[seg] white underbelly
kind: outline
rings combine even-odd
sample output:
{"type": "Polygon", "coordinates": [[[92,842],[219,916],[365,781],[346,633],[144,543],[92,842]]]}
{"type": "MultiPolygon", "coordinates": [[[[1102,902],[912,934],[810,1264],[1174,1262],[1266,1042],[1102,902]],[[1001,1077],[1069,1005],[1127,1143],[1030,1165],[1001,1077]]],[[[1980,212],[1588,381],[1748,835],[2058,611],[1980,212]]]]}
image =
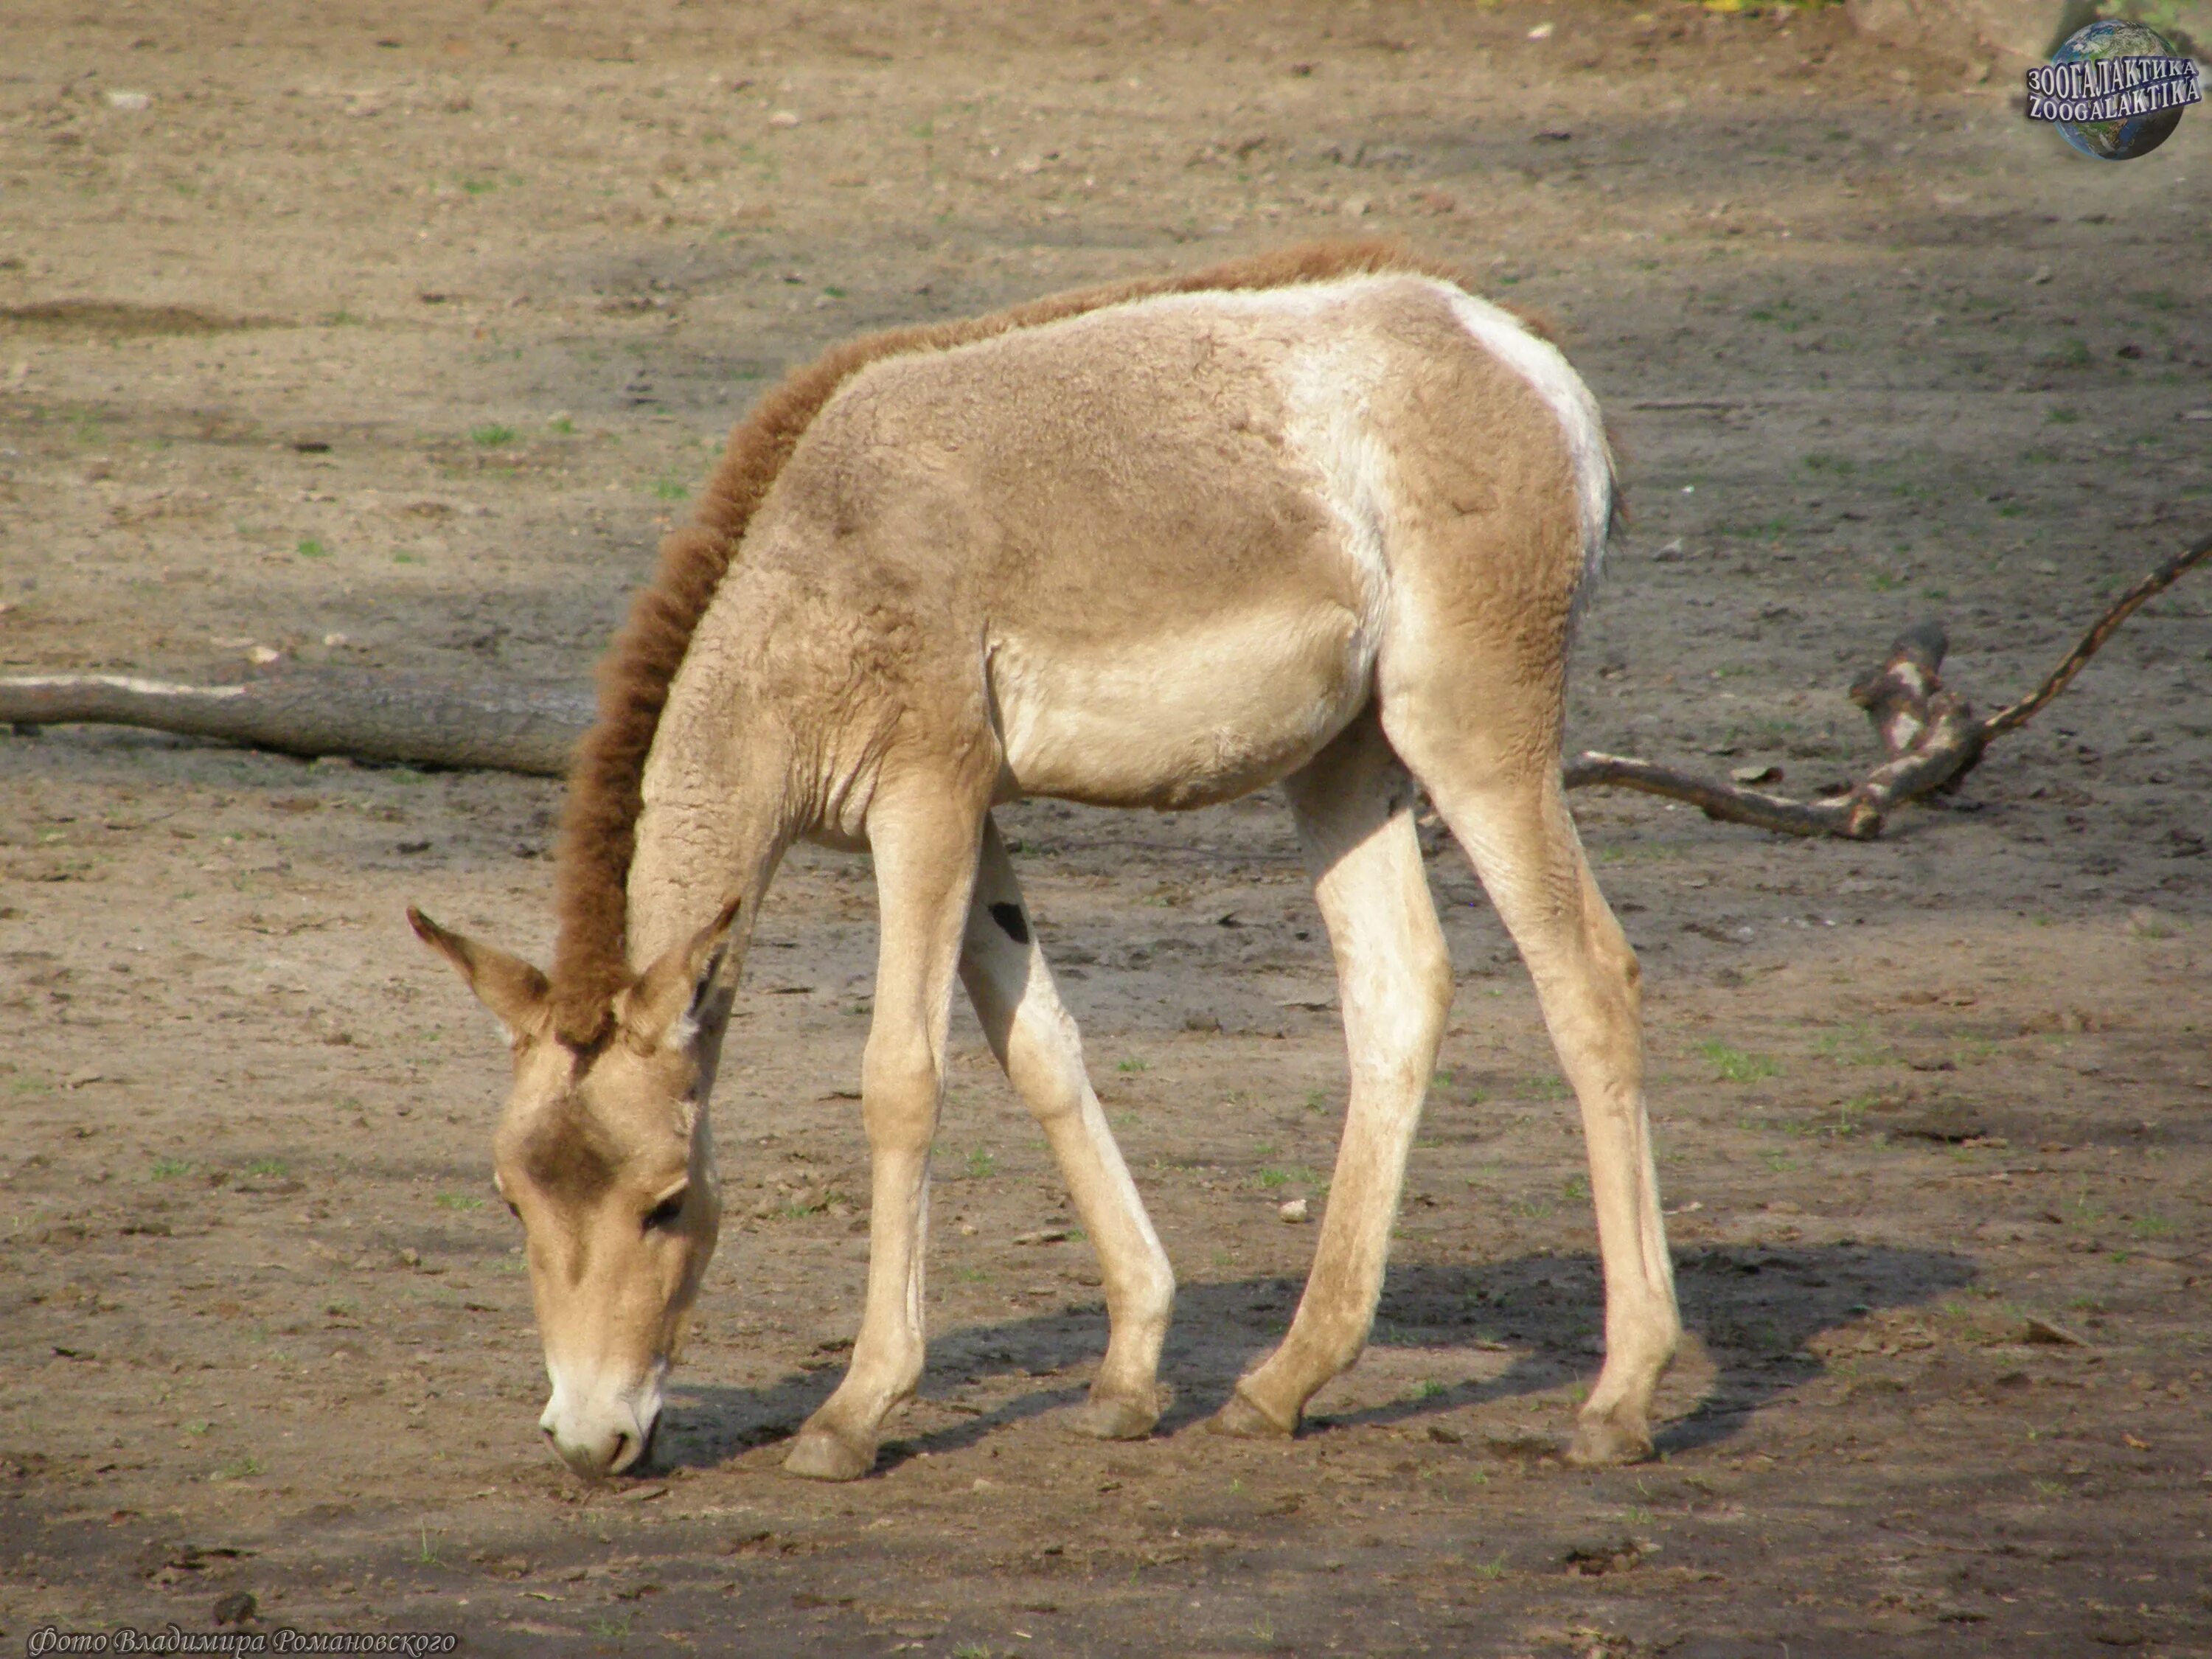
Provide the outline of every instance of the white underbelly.
{"type": "Polygon", "coordinates": [[[1001,796],[1045,795],[1114,805],[1183,809],[1232,799],[1296,771],[1358,714],[1369,698],[1374,654],[1372,635],[1349,611],[1318,605],[1285,612],[1249,614],[1173,634],[1068,643],[1009,637],[993,641],[989,678],[1005,762],[1001,796]]]}

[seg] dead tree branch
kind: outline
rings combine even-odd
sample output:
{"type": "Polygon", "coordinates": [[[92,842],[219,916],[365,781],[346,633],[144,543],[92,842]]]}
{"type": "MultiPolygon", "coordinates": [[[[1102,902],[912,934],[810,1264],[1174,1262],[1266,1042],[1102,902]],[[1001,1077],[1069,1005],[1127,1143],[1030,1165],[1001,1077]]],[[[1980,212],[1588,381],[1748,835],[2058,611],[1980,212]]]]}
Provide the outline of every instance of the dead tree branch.
{"type": "MultiPolygon", "coordinates": [[[[198,687],[115,675],[78,674],[0,678],[0,724],[113,723],[148,727],[311,757],[334,753],[377,760],[558,776],[593,713],[589,688],[564,684],[451,684],[325,669],[294,669],[234,685],[198,687]]],[[[1692,804],[1711,817],[1796,836],[1874,839],[1898,806],[1951,786],[1978,763],[1988,744],[2022,726],[2061,692],[2130,614],[2212,554],[2210,536],[2144,575],[2114,603],[2033,692],[1986,719],[1975,719],[1969,704],[1940,679],[1948,640],[1941,623],[1923,623],[1899,635],[1882,665],[1850,688],[1851,698],[1867,711],[1884,748],[1886,761],[1847,790],[1805,802],[1633,757],[1586,751],[1565,764],[1566,787],[1620,787],[1692,804]]]]}
{"type": "Polygon", "coordinates": [[[1567,788],[1602,786],[1626,787],[1695,805],[1710,817],[1802,836],[1832,836],[1863,840],[1878,837],[1890,812],[1912,800],[1951,787],[1979,762],[1989,744],[2020,728],[2065,690],[2078,672],[2136,609],[2212,555],[2212,537],[2207,537],[2143,576],[2115,601],[2033,693],[1985,719],[1976,719],[1967,701],[1942,684],[1940,668],[1948,641],[1941,623],[1923,623],[1899,635],[1882,666],[1854,684],[1850,695],[1869,715],[1888,757],[1884,763],[1846,791],[1807,803],[1632,757],[1586,751],[1566,763],[1563,779],[1567,788]]]}

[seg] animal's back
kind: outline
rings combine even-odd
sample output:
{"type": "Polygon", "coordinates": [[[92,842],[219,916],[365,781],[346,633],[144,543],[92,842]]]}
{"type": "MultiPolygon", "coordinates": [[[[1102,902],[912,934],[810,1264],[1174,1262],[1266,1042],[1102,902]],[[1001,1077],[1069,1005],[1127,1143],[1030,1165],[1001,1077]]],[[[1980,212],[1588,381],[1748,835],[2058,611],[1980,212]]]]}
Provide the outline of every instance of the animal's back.
{"type": "Polygon", "coordinates": [[[760,513],[740,563],[760,571],[787,565],[848,640],[860,618],[883,637],[930,641],[890,670],[915,690],[978,668],[1006,762],[1003,789],[1127,805],[1188,805],[1243,793],[1300,766],[1366,705],[1402,578],[1415,565],[1468,612],[1522,628],[1570,605],[1586,564],[1583,417],[1595,432],[1595,408],[1556,352],[1508,318],[1432,277],[1382,275],[1267,290],[1155,297],[949,350],[890,359],[859,374],[817,416],[760,513]]]}

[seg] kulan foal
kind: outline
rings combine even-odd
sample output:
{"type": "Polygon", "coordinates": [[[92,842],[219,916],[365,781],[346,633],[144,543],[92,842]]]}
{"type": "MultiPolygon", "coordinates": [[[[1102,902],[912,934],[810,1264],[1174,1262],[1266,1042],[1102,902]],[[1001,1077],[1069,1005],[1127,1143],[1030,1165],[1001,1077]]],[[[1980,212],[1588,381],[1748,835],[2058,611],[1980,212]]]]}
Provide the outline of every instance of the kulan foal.
{"type": "Polygon", "coordinates": [[[1644,1107],[1638,965],[1587,866],[1560,790],[1559,757],[1568,634],[1615,514],[1613,465],[1593,397],[1543,337],[1400,248],[1370,243],[1308,246],[1178,277],[1063,295],[977,320],[885,333],[841,347],[767,396],[735,433],[694,526],[672,534],[603,672],[600,717],[577,758],[559,852],[559,935],[552,975],[410,914],[511,1034],[514,1085],[494,1142],[497,1186],[520,1218],[552,1390],[541,1425],[562,1457],[586,1475],[622,1471],[646,1452],[720,1211],[707,1106],[747,933],[783,854],[799,838],[872,854],[881,905],[878,977],[861,1082],[872,1188],[866,1304],[847,1376],[794,1438],[788,1470],[840,1480],[870,1469],[887,1415],[914,1393],[923,1369],[923,1243],[953,982],[963,982],[1000,1061],[1043,1127],[1101,1262],[1110,1337],[1079,1427],[1104,1437],[1144,1436],[1160,1414],[1157,1371],[1174,1287],[1169,1263],[1100,1109],[991,809],[1032,794],[1156,811],[1194,807],[1283,785],[1336,957],[1350,1062],[1350,1106],[1310,1280],[1285,1340],[1239,1382],[1212,1425],[1235,1435],[1289,1435],[1310,1396],[1361,1352],[1377,1301],[1407,1152],[1445,1022],[1453,977],[1416,842],[1417,785],[1463,846],[1528,966],[1585,1127],[1606,1289],[1606,1358],[1570,1450],[1588,1463],[1649,1455],[1648,1407],[1680,1331],[1644,1107]]]}

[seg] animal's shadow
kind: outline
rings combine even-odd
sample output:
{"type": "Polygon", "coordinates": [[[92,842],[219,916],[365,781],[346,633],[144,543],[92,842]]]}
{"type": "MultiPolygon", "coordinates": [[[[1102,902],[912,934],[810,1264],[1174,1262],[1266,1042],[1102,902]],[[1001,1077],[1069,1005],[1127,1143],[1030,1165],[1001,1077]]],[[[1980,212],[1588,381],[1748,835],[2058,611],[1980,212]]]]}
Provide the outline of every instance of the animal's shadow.
{"type": "MultiPolygon", "coordinates": [[[[1812,1337],[1881,1309],[1917,1304],[1972,1282],[1972,1263],[1948,1251],[1841,1243],[1814,1246],[1717,1246],[1685,1251],[1676,1260],[1685,1327],[1701,1339],[1719,1374],[1692,1412],[1656,1426],[1660,1449],[1677,1453],[1729,1439],[1749,1413],[1823,1371],[1805,1345],[1812,1337]]],[[[1499,1376],[1419,1390],[1385,1404],[1308,1417],[1307,1433],[1347,1425],[1395,1422],[1539,1391],[1596,1371],[1603,1297],[1594,1257],[1536,1255],[1468,1267],[1401,1266],[1391,1268],[1369,1350],[1506,1344],[1512,1358],[1499,1376]]],[[[933,1341],[922,1393],[931,1400],[994,1376],[1034,1377],[1036,1389],[945,1427],[902,1436],[895,1420],[884,1448],[884,1467],[921,1451],[943,1453],[974,1443],[1000,1425],[1079,1402],[1085,1374],[1104,1346],[1104,1316],[1095,1304],[950,1330],[933,1341]]],[[[1298,1281],[1274,1278],[1198,1283],[1180,1287],[1161,1375],[1175,1395],[1158,1431],[1170,1433],[1201,1420],[1225,1399],[1237,1377],[1278,1340],[1302,1290],[1298,1281]]],[[[836,1387],[844,1358],[757,1388],[677,1383],[657,1447],[660,1466],[713,1466],[740,1450],[787,1437],[836,1387]]]]}

